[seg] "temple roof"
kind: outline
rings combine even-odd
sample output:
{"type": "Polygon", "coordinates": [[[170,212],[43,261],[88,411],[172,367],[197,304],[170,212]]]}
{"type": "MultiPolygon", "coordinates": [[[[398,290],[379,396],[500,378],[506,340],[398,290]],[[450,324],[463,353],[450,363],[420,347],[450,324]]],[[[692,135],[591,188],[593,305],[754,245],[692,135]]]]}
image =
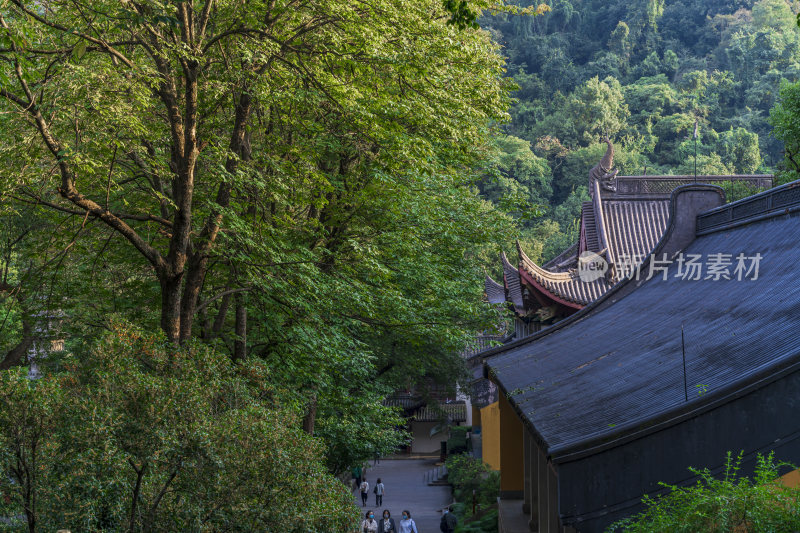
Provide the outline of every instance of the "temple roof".
{"type": "Polygon", "coordinates": [[[518,252],[520,259],[520,271],[527,281],[544,291],[553,299],[565,305],[578,309],[602,295],[610,287],[609,282],[604,277],[588,282],[581,280],[575,269],[569,272],[553,272],[540,267],[530,260],[518,244],[518,252]]]}
{"type": "Polygon", "coordinates": [[[500,256],[504,274],[504,282],[506,294],[506,300],[512,304],[517,312],[522,314],[524,307],[521,284],[518,269],[511,264],[503,251],[500,256]]]}
{"type": "Polygon", "coordinates": [[[485,277],[485,291],[488,302],[492,304],[498,304],[506,302],[505,289],[503,285],[495,281],[487,274],[485,277]]]}
{"type": "MultiPolygon", "coordinates": [[[[732,181],[746,183],[755,188],[768,188],[772,186],[772,175],[719,175],[681,176],[659,175],[655,176],[615,176],[613,190],[602,189],[597,180],[590,181],[593,188],[592,201],[582,203],[580,237],[578,241],[542,267],[533,262],[518,245],[518,274],[513,274],[514,267],[505,255],[502,256],[506,300],[512,304],[519,315],[526,316],[541,305],[556,302],[568,309],[579,309],[603,295],[652,251],[663,235],[668,223],[669,199],[673,190],[682,185],[697,183],[717,184],[732,181]],[[596,252],[613,267],[608,277],[588,282],[579,279],[577,269],[579,256],[586,251],[596,252]]],[[[497,301],[499,292],[486,281],[487,297],[491,291],[497,301]]]]}
{"type": "Polygon", "coordinates": [[[795,265],[800,264],[800,180],[706,212],[697,217],[697,237],[681,252],[700,255],[706,266],[719,254],[728,254],[730,279],[704,271],[698,280],[677,277],[677,263],[672,264],[665,281],[660,274],[646,281],[626,280],[594,304],[543,332],[486,354],[488,366],[518,412],[545,446],[549,455],[560,456],[674,423],[680,414],[731,399],[745,389],[762,386],[789,365],[800,365],[800,290],[795,265]],[[740,280],[734,270],[739,253],[752,260],[759,253],[757,276],[752,271],[740,280]],[[685,374],[682,354],[685,349],[685,374]]]}

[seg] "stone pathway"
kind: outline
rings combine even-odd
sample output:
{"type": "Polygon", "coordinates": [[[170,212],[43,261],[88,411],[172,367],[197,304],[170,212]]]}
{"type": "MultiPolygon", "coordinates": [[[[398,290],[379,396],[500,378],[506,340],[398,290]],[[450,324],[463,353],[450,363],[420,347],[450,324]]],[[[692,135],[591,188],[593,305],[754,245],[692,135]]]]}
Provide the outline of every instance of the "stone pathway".
{"type": "Polygon", "coordinates": [[[372,466],[372,460],[365,475],[370,485],[370,493],[366,508],[362,506],[360,494],[356,492],[354,496],[363,518],[365,512],[370,509],[374,510],[376,519],[382,516],[383,509],[389,509],[393,518],[399,521],[403,510],[409,510],[418,527],[420,533],[438,533],[441,516],[440,509],[452,502],[450,486],[428,486],[424,479],[424,474],[435,467],[436,459],[382,459],[379,464],[372,466]],[[386,488],[386,494],[380,509],[375,507],[375,496],[372,491],[377,478],[381,478],[386,488]]]}

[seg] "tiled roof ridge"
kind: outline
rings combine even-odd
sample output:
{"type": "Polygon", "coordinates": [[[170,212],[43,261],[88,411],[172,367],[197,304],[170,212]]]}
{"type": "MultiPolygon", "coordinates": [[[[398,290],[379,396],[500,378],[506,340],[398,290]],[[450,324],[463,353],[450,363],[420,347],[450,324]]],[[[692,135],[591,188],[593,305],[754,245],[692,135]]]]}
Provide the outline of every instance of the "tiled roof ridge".
{"type": "Polygon", "coordinates": [[[487,273],[485,275],[485,291],[488,301],[493,304],[505,303],[505,289],[503,285],[497,282],[487,273]]]}
{"type": "Polygon", "coordinates": [[[594,220],[598,238],[598,245],[601,250],[608,250],[608,242],[603,211],[601,194],[599,186],[596,180],[593,185],[594,187],[594,194],[592,198],[592,205],[594,213],[594,220]]]}
{"type": "Polygon", "coordinates": [[[520,267],[527,271],[530,274],[540,280],[545,280],[557,282],[562,281],[571,280],[575,278],[574,274],[569,272],[554,272],[543,268],[538,265],[526,255],[521,246],[520,242],[516,240],[516,245],[519,257],[519,261],[520,267]]]}
{"type": "Polygon", "coordinates": [[[615,177],[616,190],[612,191],[605,190],[601,191],[603,198],[613,198],[630,200],[643,199],[655,197],[669,198],[672,190],[678,186],[692,184],[717,184],[723,182],[743,182],[757,188],[766,189],[772,187],[774,178],[773,174],[741,174],[719,175],[639,175],[623,176],[619,175],[615,177]]]}
{"type": "Polygon", "coordinates": [[[800,179],[762,192],[757,194],[710,210],[698,215],[697,220],[697,235],[704,235],[728,229],[760,220],[800,210],[800,179]]]}
{"type": "Polygon", "coordinates": [[[513,304],[516,309],[521,310],[524,308],[524,304],[522,294],[521,280],[520,280],[518,268],[512,265],[509,261],[505,253],[501,251],[500,255],[504,274],[504,287],[507,292],[508,300],[513,304]]]}

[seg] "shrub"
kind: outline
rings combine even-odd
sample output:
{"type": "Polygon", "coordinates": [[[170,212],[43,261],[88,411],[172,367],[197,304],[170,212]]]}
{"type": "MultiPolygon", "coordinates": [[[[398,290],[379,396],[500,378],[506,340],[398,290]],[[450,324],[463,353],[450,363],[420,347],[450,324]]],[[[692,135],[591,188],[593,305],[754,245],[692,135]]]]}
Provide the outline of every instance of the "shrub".
{"type": "Polygon", "coordinates": [[[471,430],[471,426],[452,426],[450,429],[450,437],[447,442],[447,449],[448,455],[464,453],[470,449],[469,442],[467,438],[467,432],[471,430]]]}
{"type": "Polygon", "coordinates": [[[454,511],[459,520],[460,527],[457,531],[462,532],[478,531],[489,533],[497,530],[497,512],[489,512],[478,520],[469,524],[463,522],[471,516],[473,491],[475,491],[476,500],[480,509],[485,509],[495,503],[499,492],[499,472],[492,471],[489,467],[479,459],[466,455],[450,456],[447,461],[448,479],[452,486],[455,499],[458,503],[454,506],[454,511]]]}
{"type": "Polygon", "coordinates": [[[701,470],[690,468],[691,472],[699,476],[697,483],[686,488],[661,483],[670,490],[666,495],[656,498],[644,497],[646,510],[635,516],[617,522],[608,527],[607,532],[621,531],[631,533],[669,532],[674,533],[723,533],[790,532],[800,530],[800,490],[784,486],[778,479],[780,466],[791,466],[784,463],[775,463],[772,453],[767,456],[758,455],[756,470],[752,480],[739,474],[742,457],[741,453],[734,459],[729,451],[722,479],[715,478],[708,469],[701,470]]]}
{"type": "Polygon", "coordinates": [[[299,416],[281,405],[281,394],[266,386],[266,368],[256,360],[235,366],[227,357],[199,344],[179,349],[154,336],[117,324],[112,332],[89,352],[65,359],[64,371],[33,381],[27,379],[22,368],[0,373],[0,506],[0,517],[22,517],[16,524],[0,524],[0,530],[25,530],[54,531],[63,528],[86,532],[221,531],[343,532],[352,530],[358,517],[349,491],[324,468],[321,443],[302,431],[299,416]]]}

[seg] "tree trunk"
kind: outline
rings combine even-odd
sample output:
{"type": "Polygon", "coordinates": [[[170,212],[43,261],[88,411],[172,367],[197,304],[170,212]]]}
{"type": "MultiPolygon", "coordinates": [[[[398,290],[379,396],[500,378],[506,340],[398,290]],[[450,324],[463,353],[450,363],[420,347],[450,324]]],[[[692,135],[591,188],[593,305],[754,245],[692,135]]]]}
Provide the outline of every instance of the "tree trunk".
{"type": "Polygon", "coordinates": [[[303,419],[303,430],[308,434],[313,436],[314,432],[315,421],[317,410],[317,398],[316,394],[312,395],[307,413],[303,419]]]}
{"type": "Polygon", "coordinates": [[[210,335],[210,339],[217,337],[220,333],[224,324],[232,295],[227,293],[222,299],[219,309],[214,321],[210,335]]]}
{"type": "Polygon", "coordinates": [[[0,362],[0,370],[5,370],[14,366],[20,365],[25,363],[25,357],[34,340],[31,324],[26,320],[22,319],[23,334],[23,338],[15,347],[8,351],[0,362]]]}
{"type": "Polygon", "coordinates": [[[162,304],[161,313],[161,328],[165,333],[169,342],[175,344],[180,343],[180,305],[181,283],[181,276],[176,276],[160,275],[159,279],[161,287],[162,304]]]}

